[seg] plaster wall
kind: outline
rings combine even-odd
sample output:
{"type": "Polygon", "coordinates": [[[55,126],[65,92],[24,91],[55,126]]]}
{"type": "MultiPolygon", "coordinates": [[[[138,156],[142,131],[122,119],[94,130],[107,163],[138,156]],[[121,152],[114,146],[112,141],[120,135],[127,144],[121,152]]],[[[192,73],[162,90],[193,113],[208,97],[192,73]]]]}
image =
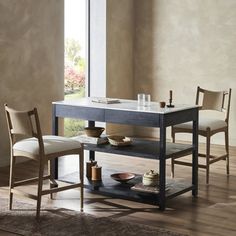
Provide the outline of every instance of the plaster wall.
{"type": "MultiPolygon", "coordinates": [[[[134,7],[133,0],[107,0],[107,23],[106,40],[107,44],[106,59],[106,96],[116,98],[132,99],[134,90],[133,85],[133,53],[134,31],[134,7]]],[[[108,124],[106,128],[109,133],[121,134],[126,135],[131,135],[133,131],[133,127],[122,125],[112,125],[108,124]]]]}
{"type": "Polygon", "coordinates": [[[107,5],[107,66],[107,90],[106,92],[107,96],[117,97],[129,99],[133,98],[133,50],[134,28],[134,13],[133,0],[108,0],[107,5]]]}
{"type": "Polygon", "coordinates": [[[39,111],[42,129],[44,133],[51,133],[51,102],[57,100],[62,100],[64,96],[64,24],[64,0],[26,0],[22,1],[16,0],[0,0],[0,75],[0,128],[1,132],[0,153],[0,167],[9,163],[9,141],[3,104],[5,103],[17,109],[30,109],[36,106],[39,111]]]}
{"type": "MultiPolygon", "coordinates": [[[[173,95],[174,103],[195,103],[195,99],[196,89],[198,85],[211,90],[221,90],[231,88],[233,89],[232,94],[230,120],[230,144],[236,146],[236,140],[236,98],[235,94],[236,88],[236,52],[235,48],[236,36],[236,0],[201,0],[197,1],[193,0],[183,0],[179,1],[167,0],[135,0],[135,26],[134,55],[134,94],[141,92],[150,93],[153,101],[168,101],[169,89],[173,89],[173,95]]],[[[217,135],[213,140],[216,143],[222,144],[224,139],[223,135],[217,135]]],[[[142,134],[143,130],[139,128],[135,130],[137,134],[142,134]]],[[[158,131],[151,129],[148,135],[153,135],[158,131]]],[[[177,136],[184,140],[186,136],[177,136]]]]}

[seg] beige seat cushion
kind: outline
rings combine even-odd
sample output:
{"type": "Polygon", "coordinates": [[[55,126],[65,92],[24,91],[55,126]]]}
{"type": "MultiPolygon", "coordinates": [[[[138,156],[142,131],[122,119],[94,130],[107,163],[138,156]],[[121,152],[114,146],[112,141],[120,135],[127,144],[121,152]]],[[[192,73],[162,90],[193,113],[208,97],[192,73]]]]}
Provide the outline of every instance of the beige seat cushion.
{"type": "MultiPolygon", "coordinates": [[[[203,117],[200,116],[199,119],[199,130],[204,131],[206,131],[209,127],[211,131],[216,130],[220,128],[226,127],[227,125],[227,123],[223,120],[211,118],[203,117]]],[[[192,127],[192,122],[187,122],[182,124],[176,125],[173,127],[179,128],[190,129],[191,131],[192,127]]]]}
{"type": "MultiPolygon", "coordinates": [[[[64,137],[58,136],[45,135],[43,138],[44,146],[44,150],[46,155],[65,151],[76,149],[81,147],[81,145],[79,141],[64,137]]],[[[24,139],[14,144],[13,149],[14,151],[18,151],[30,153],[33,155],[38,155],[39,151],[38,139],[34,138],[27,138],[29,139],[24,139]]]]}

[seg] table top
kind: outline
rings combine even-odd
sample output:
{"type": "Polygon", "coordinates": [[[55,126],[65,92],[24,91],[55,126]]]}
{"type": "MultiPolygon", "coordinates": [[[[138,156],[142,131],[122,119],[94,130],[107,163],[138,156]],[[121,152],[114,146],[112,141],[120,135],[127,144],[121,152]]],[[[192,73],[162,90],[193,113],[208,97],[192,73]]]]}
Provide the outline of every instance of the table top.
{"type": "Polygon", "coordinates": [[[166,107],[164,108],[160,108],[159,102],[152,102],[151,101],[150,106],[141,106],[143,107],[138,106],[138,104],[137,100],[119,99],[119,103],[113,103],[109,104],[96,102],[93,101],[100,99],[100,98],[91,97],[88,97],[84,98],[70,100],[66,100],[53,102],[54,105],[76,106],[81,107],[98,108],[103,109],[120,110],[124,111],[141,112],[154,113],[163,114],[175,112],[185,110],[196,108],[198,107],[197,105],[185,104],[175,104],[175,107],[171,108],[166,107]]]}

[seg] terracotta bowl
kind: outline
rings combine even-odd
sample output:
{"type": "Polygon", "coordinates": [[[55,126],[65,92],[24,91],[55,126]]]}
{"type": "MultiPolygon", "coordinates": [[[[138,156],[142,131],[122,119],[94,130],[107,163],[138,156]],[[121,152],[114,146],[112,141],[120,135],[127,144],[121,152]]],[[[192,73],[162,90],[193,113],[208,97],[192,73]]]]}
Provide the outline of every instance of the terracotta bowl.
{"type": "Polygon", "coordinates": [[[100,137],[100,136],[105,129],[106,128],[100,127],[87,127],[84,129],[87,136],[92,137],[100,137]]]}
{"type": "Polygon", "coordinates": [[[135,176],[134,174],[126,172],[122,172],[124,173],[115,173],[111,175],[111,178],[119,182],[124,183],[125,183],[134,178],[135,176]]]}

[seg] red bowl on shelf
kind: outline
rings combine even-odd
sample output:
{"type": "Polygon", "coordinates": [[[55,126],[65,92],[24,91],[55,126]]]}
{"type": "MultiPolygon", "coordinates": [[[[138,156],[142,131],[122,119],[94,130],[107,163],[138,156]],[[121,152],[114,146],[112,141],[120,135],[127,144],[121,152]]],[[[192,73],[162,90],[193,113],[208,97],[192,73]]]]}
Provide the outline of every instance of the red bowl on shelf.
{"type": "Polygon", "coordinates": [[[125,183],[134,178],[135,176],[135,174],[126,172],[122,172],[124,173],[115,173],[111,175],[111,178],[115,180],[116,181],[123,183],[125,183]]]}

